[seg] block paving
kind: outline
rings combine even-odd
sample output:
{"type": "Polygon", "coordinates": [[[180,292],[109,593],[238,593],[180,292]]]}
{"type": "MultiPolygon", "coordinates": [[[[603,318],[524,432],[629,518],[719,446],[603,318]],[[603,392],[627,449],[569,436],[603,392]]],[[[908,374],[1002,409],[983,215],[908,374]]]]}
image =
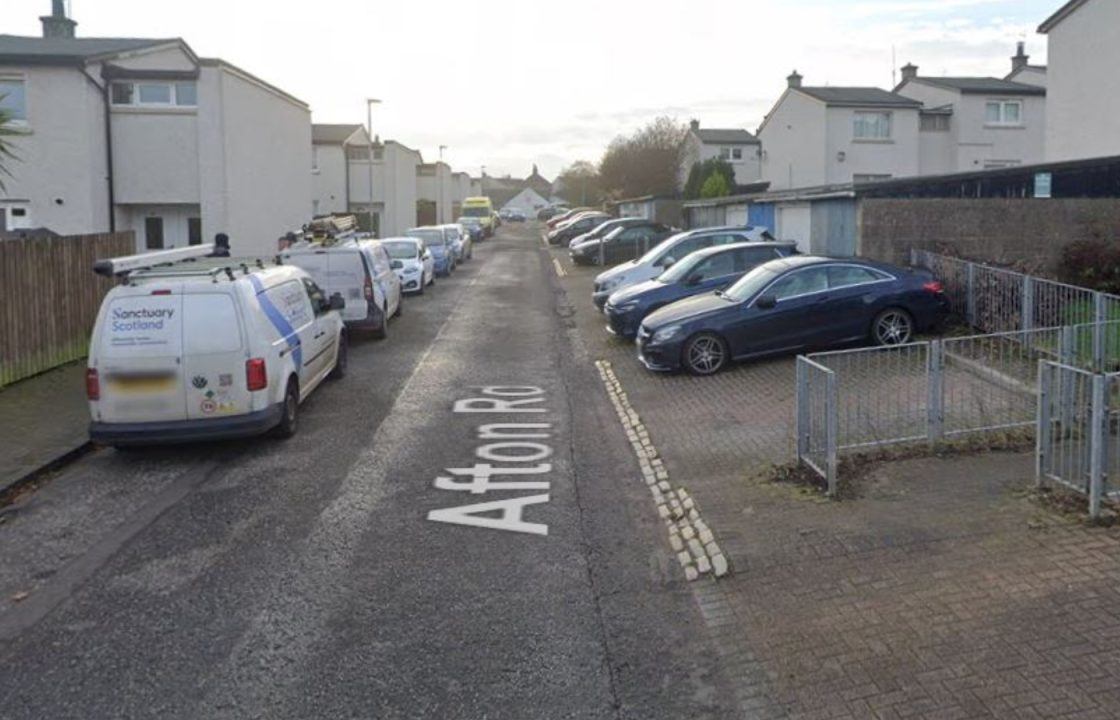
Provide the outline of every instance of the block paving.
{"type": "Polygon", "coordinates": [[[670,474],[698,500],[735,571],[721,580],[693,583],[694,595],[737,691],[739,716],[753,718],[1120,718],[1120,529],[1086,526],[1079,515],[1064,514],[1038,502],[1033,491],[1033,455],[992,453],[913,459],[874,466],[854,482],[854,499],[827,502],[814,490],[767,480],[766,469],[793,459],[794,360],[783,358],[746,364],[712,378],[652,374],[637,363],[634,346],[608,336],[603,318],[589,302],[594,269],[575,268],[561,251],[552,250],[567,273],[560,281],[588,358],[608,361],[650,433],[670,474]]]}

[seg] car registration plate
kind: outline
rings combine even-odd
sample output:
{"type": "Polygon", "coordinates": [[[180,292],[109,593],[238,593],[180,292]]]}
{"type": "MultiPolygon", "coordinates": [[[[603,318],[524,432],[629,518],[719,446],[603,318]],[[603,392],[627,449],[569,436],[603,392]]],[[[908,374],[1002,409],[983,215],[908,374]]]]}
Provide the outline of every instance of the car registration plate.
{"type": "Polygon", "coordinates": [[[124,393],[147,393],[167,391],[173,388],[175,381],[173,375],[117,375],[109,379],[109,384],[112,389],[124,393]]]}

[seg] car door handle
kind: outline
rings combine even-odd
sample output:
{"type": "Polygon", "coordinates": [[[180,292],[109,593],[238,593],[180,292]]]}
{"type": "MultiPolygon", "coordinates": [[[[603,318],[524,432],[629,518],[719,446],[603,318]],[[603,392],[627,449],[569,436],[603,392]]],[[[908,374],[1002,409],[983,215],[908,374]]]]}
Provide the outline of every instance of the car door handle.
{"type": "Polygon", "coordinates": [[[326,335],[326,331],[314,335],[313,339],[318,339],[326,335]]]}

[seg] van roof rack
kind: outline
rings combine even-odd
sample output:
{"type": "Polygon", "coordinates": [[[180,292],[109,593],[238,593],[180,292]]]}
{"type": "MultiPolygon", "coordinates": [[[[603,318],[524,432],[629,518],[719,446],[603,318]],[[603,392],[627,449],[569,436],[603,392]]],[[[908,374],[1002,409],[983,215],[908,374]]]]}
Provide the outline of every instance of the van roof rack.
{"type": "MultiPolygon", "coordinates": [[[[246,258],[210,257],[214,249],[213,243],[99,260],[94,263],[94,272],[107,277],[121,277],[126,283],[136,279],[178,277],[193,277],[208,278],[217,283],[222,277],[235,280],[239,271],[243,275],[247,275],[257,269],[267,268],[266,260],[259,258],[246,258]]],[[[280,264],[277,260],[269,259],[268,264],[280,264]]]]}

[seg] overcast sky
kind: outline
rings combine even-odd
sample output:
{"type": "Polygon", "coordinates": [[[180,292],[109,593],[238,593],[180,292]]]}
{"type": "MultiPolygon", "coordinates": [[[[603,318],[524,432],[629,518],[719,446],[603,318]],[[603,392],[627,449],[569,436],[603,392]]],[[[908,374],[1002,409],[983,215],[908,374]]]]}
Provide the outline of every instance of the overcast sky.
{"type": "MultiPolygon", "coordinates": [[[[457,170],[524,176],[535,162],[549,178],[574,159],[598,160],[608,140],[664,113],[683,121],[696,116],[707,127],[741,127],[754,131],[785,85],[785,77],[796,67],[808,85],[891,85],[892,46],[900,66],[912,60],[926,74],[1005,76],[1016,41],[1026,39],[1033,62],[1045,62],[1045,39],[1034,31],[1064,0],[568,0],[564,3],[517,0],[321,0],[306,2],[251,0],[70,0],[79,36],[183,37],[199,55],[221,57],[285,89],[312,105],[314,122],[365,122],[364,97],[382,98],[374,114],[374,132],[422,150],[426,161],[436,157],[439,144],[448,145],[445,157],[457,170]]],[[[50,0],[1,0],[0,33],[39,35],[38,16],[49,12],[50,0]]]]}

